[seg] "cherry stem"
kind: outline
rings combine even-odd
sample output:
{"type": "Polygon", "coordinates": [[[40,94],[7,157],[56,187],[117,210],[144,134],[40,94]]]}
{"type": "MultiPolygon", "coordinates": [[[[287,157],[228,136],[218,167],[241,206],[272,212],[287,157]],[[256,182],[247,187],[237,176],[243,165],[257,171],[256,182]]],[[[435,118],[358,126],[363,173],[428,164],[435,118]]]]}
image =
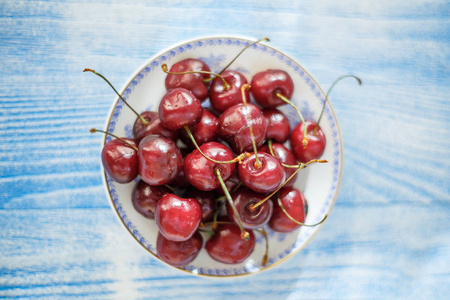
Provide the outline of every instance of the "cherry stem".
{"type": "Polygon", "coordinates": [[[262,261],[262,266],[265,266],[267,264],[268,260],[269,245],[267,233],[265,229],[263,228],[255,230],[262,234],[265,240],[265,252],[262,261]]]}
{"type": "Polygon", "coordinates": [[[247,152],[242,153],[233,159],[228,161],[220,161],[213,159],[209,157],[205,154],[203,152],[200,148],[195,140],[195,138],[192,133],[189,127],[186,125],[184,127],[187,133],[195,147],[202,155],[204,157],[212,162],[222,164],[227,164],[239,162],[237,163],[241,164],[244,159],[250,156],[251,155],[247,152]]]}
{"type": "Polygon", "coordinates": [[[280,198],[278,196],[277,198],[278,204],[283,212],[290,220],[299,225],[309,227],[314,227],[321,224],[322,223],[327,219],[328,215],[325,215],[318,223],[312,224],[306,224],[298,221],[293,218],[286,210],[283,206],[280,198]]]}
{"type": "Polygon", "coordinates": [[[277,92],[276,95],[279,98],[283,101],[288,104],[293,108],[295,109],[300,118],[304,128],[304,136],[302,142],[304,148],[307,146],[309,139],[307,136],[307,129],[305,123],[305,121],[302,114],[299,110],[289,99],[279,92],[277,92]]]}
{"type": "MultiPolygon", "coordinates": [[[[273,157],[276,157],[273,151],[273,144],[272,139],[269,139],[268,142],[268,146],[270,153],[273,157]]],[[[293,165],[291,165],[285,164],[280,161],[280,162],[283,167],[290,168],[296,168],[300,167],[301,164],[293,165]]]]}
{"type": "Polygon", "coordinates": [[[328,96],[331,91],[336,84],[340,81],[345,78],[351,77],[356,79],[359,85],[362,85],[362,81],[359,77],[352,75],[343,75],[335,80],[327,91],[322,109],[315,127],[313,131],[313,135],[315,135],[318,129],[319,124],[323,115],[327,101],[329,101],[328,96]]]}
{"type": "Polygon", "coordinates": [[[226,185],[221,176],[220,171],[217,167],[216,170],[216,174],[219,180],[221,186],[228,202],[230,206],[237,221],[239,227],[241,231],[241,238],[248,241],[250,236],[248,232],[246,232],[240,219],[239,214],[234,204],[231,196],[227,189],[226,185]]]}
{"type": "Polygon", "coordinates": [[[241,86],[241,90],[242,98],[246,111],[247,125],[248,123],[250,135],[255,156],[255,169],[259,169],[262,165],[257,155],[257,147],[253,132],[252,120],[251,120],[246,98],[245,91],[250,89],[251,87],[250,85],[246,84],[245,84],[241,86]]]}
{"type": "MultiPolygon", "coordinates": [[[[218,74],[220,74],[227,70],[230,65],[247,49],[253,45],[260,42],[265,41],[270,41],[269,38],[265,37],[264,37],[260,39],[251,43],[250,43],[246,46],[228,63],[218,74]]],[[[206,79],[206,82],[208,82],[214,79],[215,78],[209,78],[211,79],[206,79]]]]}
{"type": "Polygon", "coordinates": [[[121,141],[126,144],[130,147],[136,151],[138,151],[138,148],[119,137],[112,133],[105,131],[93,128],[89,130],[92,133],[101,132],[107,135],[109,135],[121,141]]]}
{"type": "Polygon", "coordinates": [[[118,92],[114,87],[109,81],[109,80],[99,73],[94,70],[87,68],[86,67],[83,71],[83,72],[87,72],[87,71],[91,72],[100,77],[109,84],[109,85],[123,102],[128,106],[128,108],[132,110],[140,119],[144,127],[148,125],[148,121],[144,118],[132,108],[118,92]]]}
{"type": "Polygon", "coordinates": [[[326,160],[322,160],[314,159],[304,163],[300,163],[297,167],[297,168],[277,189],[265,198],[256,203],[253,204],[248,207],[252,210],[253,210],[260,206],[274,195],[302,169],[306,168],[309,165],[313,163],[328,163],[328,161],[326,160]]]}
{"type": "MultiPolygon", "coordinates": [[[[176,72],[172,72],[168,70],[167,64],[162,64],[161,66],[163,71],[168,74],[173,75],[195,74],[203,74],[214,75],[215,77],[219,77],[222,81],[224,85],[224,90],[229,90],[230,88],[230,86],[223,77],[218,74],[212,72],[200,70],[198,71],[194,71],[176,72]]],[[[208,79],[205,79],[202,81],[206,83],[210,81],[208,79]]]]}

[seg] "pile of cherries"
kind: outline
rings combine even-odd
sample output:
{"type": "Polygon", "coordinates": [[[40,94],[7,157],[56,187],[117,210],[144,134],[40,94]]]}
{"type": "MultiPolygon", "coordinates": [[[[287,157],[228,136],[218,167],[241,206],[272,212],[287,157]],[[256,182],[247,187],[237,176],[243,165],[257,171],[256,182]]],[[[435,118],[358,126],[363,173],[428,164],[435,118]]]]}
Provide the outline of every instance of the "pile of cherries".
{"type": "MultiPolygon", "coordinates": [[[[191,58],[177,62],[170,69],[164,64],[166,94],[162,96],[158,111],[146,111],[137,115],[133,128],[133,138],[116,138],[105,144],[101,155],[104,169],[110,178],[119,183],[128,183],[136,181],[131,197],[134,208],[144,217],[155,220],[159,230],[157,241],[157,254],[164,261],[176,267],[185,266],[194,260],[202,248],[216,261],[228,264],[240,263],[250,256],[255,247],[255,230],[266,238],[265,225],[277,232],[290,232],[302,226],[314,226],[321,223],[304,225],[308,209],[307,201],[301,191],[293,187],[298,172],[313,162],[327,162],[319,159],[325,150],[326,138],[318,123],[311,120],[304,120],[299,111],[289,100],[293,93],[294,85],[287,71],[272,69],[255,74],[249,85],[245,76],[237,71],[226,68],[217,74],[211,73],[207,64],[200,60],[191,58]],[[277,107],[288,104],[297,110],[301,120],[292,131],[287,118],[277,107]],[[205,109],[207,98],[211,106],[205,109]]],[[[103,78],[112,86],[102,75],[90,69],[85,69],[103,78]]],[[[265,254],[263,265],[268,260],[265,254]]]]}

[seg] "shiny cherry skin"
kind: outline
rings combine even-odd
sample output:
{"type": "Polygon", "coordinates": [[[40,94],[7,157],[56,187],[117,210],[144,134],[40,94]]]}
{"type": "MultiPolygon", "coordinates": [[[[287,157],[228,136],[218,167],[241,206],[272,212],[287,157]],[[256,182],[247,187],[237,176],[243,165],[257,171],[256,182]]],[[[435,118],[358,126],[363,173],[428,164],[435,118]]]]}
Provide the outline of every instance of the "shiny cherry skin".
{"type": "MultiPolygon", "coordinates": [[[[229,163],[226,164],[213,162],[205,158],[198,150],[194,150],[193,152],[186,156],[183,170],[188,181],[196,188],[203,191],[210,191],[219,187],[220,183],[216,173],[216,169],[220,170],[221,177],[225,181],[232,175],[235,169],[235,163],[229,163]]],[[[224,145],[216,142],[210,142],[200,146],[200,150],[207,156],[212,159],[219,161],[228,161],[234,158],[232,151],[224,145]]]]}
{"type": "Polygon", "coordinates": [[[180,267],[185,266],[193,261],[197,257],[201,250],[203,245],[203,239],[202,235],[197,231],[192,237],[185,241],[178,242],[176,241],[172,241],[166,238],[160,233],[158,235],[156,248],[158,257],[163,261],[175,267],[180,267]]]}
{"type": "MultiPolygon", "coordinates": [[[[134,180],[139,175],[139,160],[137,151],[119,139],[114,139],[104,145],[101,155],[104,170],[109,176],[113,180],[118,183],[128,183],[134,180]]],[[[135,140],[127,138],[123,138],[123,140],[137,148],[137,144],[135,140]]]]}
{"type": "Polygon", "coordinates": [[[267,120],[262,113],[262,111],[256,106],[252,104],[247,104],[248,110],[246,109],[245,105],[241,103],[228,108],[225,112],[223,112],[219,119],[219,125],[218,136],[227,142],[235,153],[242,153],[246,151],[252,151],[253,147],[250,133],[249,124],[251,121],[253,134],[257,147],[259,147],[263,145],[266,139],[267,125],[267,120]],[[250,121],[247,120],[247,113],[248,111],[250,121]]]}
{"type": "Polygon", "coordinates": [[[198,200],[191,198],[182,198],[170,193],[165,193],[160,199],[157,204],[155,212],[155,217],[157,225],[162,235],[172,241],[185,241],[192,237],[197,230],[201,222],[202,216],[202,208],[198,200]]]}
{"type": "MultiPolygon", "coordinates": [[[[178,174],[169,184],[171,187],[176,188],[183,190],[193,187],[187,179],[184,173],[183,167],[182,167],[179,173],[178,174]]],[[[183,166],[184,166],[184,160],[185,158],[191,151],[185,147],[179,147],[182,157],[183,166]]]]}
{"type": "MultiPolygon", "coordinates": [[[[295,157],[291,151],[286,147],[282,144],[278,143],[273,143],[272,148],[274,155],[274,157],[278,159],[282,164],[291,165],[296,165],[297,163],[295,157]]],[[[297,170],[294,168],[284,167],[285,175],[285,181],[297,170]]],[[[287,182],[284,186],[285,187],[293,186],[298,175],[297,173],[292,179],[287,182]]],[[[264,152],[270,154],[270,151],[268,145],[265,145],[259,149],[258,152],[264,152]]]]}
{"type": "Polygon", "coordinates": [[[159,117],[163,125],[169,130],[174,131],[181,129],[185,126],[194,125],[200,122],[203,113],[203,109],[200,102],[192,92],[183,88],[177,88],[168,91],[163,97],[160,102],[158,113],[159,113],[159,117]]]}
{"type": "Polygon", "coordinates": [[[294,87],[293,81],[288,73],[282,70],[272,69],[260,72],[254,75],[251,82],[251,92],[254,97],[255,101],[260,105],[265,108],[273,108],[285,104],[275,93],[279,92],[287,98],[290,99],[293,93],[294,87]]]}
{"type": "Polygon", "coordinates": [[[180,151],[176,144],[171,139],[155,135],[150,135],[141,140],[138,153],[139,155],[139,174],[141,175],[141,179],[151,186],[157,186],[166,184],[172,181],[179,173],[182,167],[182,156],[180,151]]]}
{"type": "Polygon", "coordinates": [[[304,128],[302,122],[298,123],[294,128],[291,134],[290,141],[291,148],[294,155],[299,162],[305,163],[313,159],[317,159],[321,157],[325,149],[326,143],[326,139],[325,135],[319,125],[316,133],[314,135],[313,133],[317,123],[313,121],[307,120],[305,123],[307,131],[307,136],[309,140],[306,147],[304,147],[302,142],[304,137],[304,128]]]}
{"type": "Polygon", "coordinates": [[[216,197],[214,192],[210,191],[203,191],[193,188],[186,190],[186,192],[182,195],[185,197],[194,198],[198,200],[202,207],[202,222],[205,223],[212,221],[215,213],[217,209],[216,197]]]}
{"type": "MultiPolygon", "coordinates": [[[[225,81],[229,84],[230,88],[226,90],[223,82],[218,76],[213,80],[210,87],[210,99],[211,105],[215,110],[219,112],[223,112],[230,107],[243,102],[241,88],[243,85],[248,83],[247,80],[243,74],[237,71],[233,70],[226,70],[220,74],[225,81]]],[[[246,99],[250,99],[250,94],[248,90],[245,90],[246,99]]]]}
{"type": "Polygon", "coordinates": [[[134,187],[132,193],[132,203],[137,212],[143,216],[150,219],[154,219],[154,215],[157,203],[162,196],[166,193],[170,192],[170,190],[164,186],[151,186],[146,183],[142,180],[139,180],[134,187]]]}
{"type": "Polygon", "coordinates": [[[148,135],[158,135],[170,138],[171,139],[176,142],[178,139],[178,132],[169,130],[161,123],[158,112],[150,111],[146,111],[140,114],[148,123],[145,127],[143,124],[141,118],[138,117],[135,122],[133,128],[133,137],[139,142],[143,138],[148,135]]]}
{"type": "MultiPolygon", "coordinates": [[[[199,101],[204,101],[208,95],[208,85],[204,83],[204,80],[209,78],[211,76],[208,74],[194,73],[189,74],[175,75],[168,74],[165,80],[165,85],[167,90],[178,88],[183,88],[189,90],[196,96],[199,101]]],[[[210,68],[206,64],[200,60],[196,59],[186,59],[176,63],[171,67],[169,71],[173,72],[200,71],[205,71],[210,72],[210,68]]]]}
{"type": "Polygon", "coordinates": [[[289,219],[279,206],[278,203],[277,197],[280,197],[283,207],[288,213],[292,217],[299,222],[304,223],[307,214],[308,208],[307,200],[304,195],[300,190],[290,187],[288,188],[283,188],[275,195],[271,199],[274,204],[274,208],[272,216],[269,221],[268,225],[272,230],[285,233],[290,232],[302,226],[298,224],[289,219]]]}
{"type": "MultiPolygon", "coordinates": [[[[207,109],[204,109],[200,122],[194,125],[189,126],[190,129],[198,146],[208,142],[213,141],[217,138],[218,122],[219,118],[207,109]]],[[[191,149],[195,148],[188,134],[184,128],[179,130],[181,140],[191,149]]]]}
{"type": "Polygon", "coordinates": [[[290,125],[288,120],[286,116],[279,110],[275,108],[270,108],[264,109],[262,111],[268,122],[268,127],[266,137],[266,139],[271,139],[278,143],[283,143],[287,141],[289,137],[290,133],[290,125]]]}
{"type": "MultiPolygon", "coordinates": [[[[238,212],[238,214],[244,228],[247,229],[254,229],[259,228],[263,226],[268,222],[272,215],[273,211],[273,205],[272,201],[266,201],[261,205],[254,209],[251,209],[250,206],[257,203],[265,198],[267,196],[265,194],[257,193],[249,189],[239,189],[231,194],[232,199],[235,206],[238,212]]],[[[227,203],[227,213],[229,218],[238,225],[238,221],[235,216],[228,202],[227,203]]]]}
{"type": "Polygon", "coordinates": [[[241,232],[238,226],[234,224],[220,224],[218,227],[213,237],[208,240],[205,245],[205,248],[209,256],[216,261],[227,264],[236,264],[245,261],[252,253],[255,247],[256,242],[254,234],[252,230],[246,230],[249,234],[249,239],[245,240],[241,238],[241,232]]]}
{"type": "Polygon", "coordinates": [[[285,179],[285,171],[278,159],[267,153],[262,152],[257,154],[259,160],[262,165],[258,168],[256,165],[256,155],[253,153],[238,166],[238,171],[239,177],[244,184],[246,186],[256,192],[261,193],[270,193],[278,189],[285,179]]]}

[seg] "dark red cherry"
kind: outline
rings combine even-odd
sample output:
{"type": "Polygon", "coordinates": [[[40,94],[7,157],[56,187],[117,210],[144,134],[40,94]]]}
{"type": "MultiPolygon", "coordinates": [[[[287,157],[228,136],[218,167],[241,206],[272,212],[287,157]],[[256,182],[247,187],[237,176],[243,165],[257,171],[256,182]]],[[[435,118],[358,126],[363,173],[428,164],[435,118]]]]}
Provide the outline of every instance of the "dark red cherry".
{"type": "MultiPolygon", "coordinates": [[[[228,191],[230,193],[237,188],[241,181],[238,175],[237,168],[235,168],[235,170],[228,180],[224,182],[228,191]]],[[[218,196],[225,196],[224,191],[222,187],[220,187],[215,190],[215,191],[218,196]]]]}
{"type": "Polygon", "coordinates": [[[222,114],[219,119],[219,125],[218,136],[228,143],[235,153],[242,153],[246,151],[252,151],[253,147],[249,126],[250,122],[248,121],[247,114],[248,114],[251,121],[253,134],[257,147],[259,147],[266,141],[267,121],[259,108],[252,104],[247,104],[248,110],[246,109],[245,104],[238,104],[231,107],[224,112],[222,114]]]}
{"type": "MultiPolygon", "coordinates": [[[[238,212],[242,224],[245,229],[254,229],[259,228],[266,224],[272,216],[273,208],[273,203],[270,201],[266,201],[261,205],[253,209],[250,206],[259,202],[267,196],[265,194],[257,193],[251,190],[247,189],[238,189],[237,191],[231,194],[232,199],[235,206],[238,212]]],[[[227,209],[228,217],[232,220],[237,224],[239,224],[229,204],[227,202],[227,209]]]]}
{"type": "Polygon", "coordinates": [[[286,103],[278,97],[275,93],[280,92],[284,96],[289,99],[291,98],[294,89],[294,85],[292,80],[288,73],[282,70],[271,69],[261,72],[254,75],[251,82],[251,92],[254,97],[255,101],[263,107],[268,108],[273,108],[286,103]]]}
{"type": "Polygon", "coordinates": [[[313,159],[317,159],[321,157],[325,149],[326,143],[326,139],[325,135],[319,125],[316,132],[314,135],[314,131],[317,123],[309,120],[305,122],[307,132],[308,142],[305,148],[302,142],[304,135],[304,130],[303,123],[300,123],[295,126],[291,134],[290,141],[291,148],[294,155],[299,162],[305,163],[313,159]]]}
{"type": "MultiPolygon", "coordinates": [[[[211,76],[209,74],[193,73],[188,73],[190,74],[174,75],[168,74],[165,80],[165,85],[167,90],[178,88],[183,88],[189,90],[196,96],[199,101],[205,100],[208,95],[208,86],[203,81],[211,76]]],[[[169,71],[178,73],[182,72],[193,71],[205,71],[210,72],[210,68],[206,64],[200,60],[196,59],[186,59],[176,63],[171,67],[169,71]]]]}
{"type": "Polygon", "coordinates": [[[289,137],[290,133],[290,126],[289,121],[285,115],[279,110],[274,108],[267,109],[262,109],[263,114],[268,121],[268,127],[266,137],[266,139],[271,139],[278,143],[282,143],[286,142],[289,137]]]}
{"type": "Polygon", "coordinates": [[[104,145],[101,155],[103,167],[105,171],[113,181],[120,183],[128,183],[134,180],[139,175],[139,163],[138,152],[129,145],[131,145],[137,148],[137,144],[135,140],[127,138],[121,138],[128,143],[126,143],[118,139],[114,139],[104,145]]]}
{"type": "Polygon", "coordinates": [[[139,141],[143,138],[148,135],[158,135],[170,138],[174,141],[177,141],[178,137],[178,132],[169,130],[162,124],[159,118],[159,113],[152,111],[146,111],[140,114],[149,124],[143,126],[142,119],[138,117],[135,122],[133,128],[133,135],[136,140],[139,141]]]}
{"type": "MultiPolygon", "coordinates": [[[[291,165],[296,165],[297,162],[292,152],[282,144],[278,143],[273,143],[272,146],[274,157],[278,159],[282,164],[291,165]]],[[[285,173],[285,181],[297,170],[294,168],[284,167],[285,173]]],[[[259,149],[257,153],[264,152],[270,154],[269,145],[265,145],[259,149]]],[[[297,177],[297,173],[292,179],[287,182],[284,186],[285,187],[293,186],[297,177]]]]}
{"type": "Polygon", "coordinates": [[[139,180],[133,189],[132,194],[132,203],[137,212],[145,217],[150,219],[154,219],[154,215],[157,203],[162,196],[166,193],[170,192],[170,190],[163,186],[150,186],[142,180],[139,180]]]}
{"type": "MultiPolygon", "coordinates": [[[[208,110],[204,109],[200,122],[194,125],[189,126],[190,129],[198,146],[211,141],[215,140],[217,136],[218,126],[218,117],[208,110]]],[[[179,130],[181,140],[191,149],[195,148],[188,134],[184,128],[179,130]]]]}
{"type": "Polygon", "coordinates": [[[170,193],[165,193],[160,199],[157,204],[155,214],[156,222],[161,233],[168,239],[172,241],[185,241],[192,237],[197,230],[201,222],[202,216],[202,208],[198,200],[191,198],[182,198],[170,193]]]}
{"type": "MultiPolygon", "coordinates": [[[[235,169],[235,163],[217,163],[209,160],[202,155],[197,149],[185,157],[184,164],[184,172],[187,179],[193,186],[200,190],[207,191],[213,190],[219,187],[220,183],[216,174],[216,169],[220,170],[220,174],[225,182],[233,173],[235,169]]],[[[208,157],[215,160],[224,162],[233,160],[234,156],[231,150],[224,145],[216,142],[210,142],[200,146],[200,150],[208,157]]]]}
{"type": "Polygon", "coordinates": [[[210,191],[203,191],[196,189],[193,188],[188,190],[184,193],[184,197],[194,198],[198,200],[202,207],[202,222],[205,223],[212,221],[215,213],[217,209],[217,205],[216,200],[215,193],[210,191]]]}
{"type": "MultiPolygon", "coordinates": [[[[223,78],[229,85],[229,89],[225,88],[223,80],[217,76],[212,82],[210,88],[210,101],[213,108],[219,112],[223,112],[230,107],[243,102],[241,90],[241,86],[248,83],[244,75],[237,71],[233,70],[226,70],[220,74],[223,78]]],[[[249,99],[249,92],[247,89],[245,92],[246,99],[249,99]]]]}
{"type": "Polygon", "coordinates": [[[192,262],[198,255],[203,245],[203,239],[200,233],[196,232],[192,237],[185,241],[178,242],[176,241],[172,241],[166,238],[160,233],[158,235],[156,249],[157,247],[157,253],[160,259],[169,264],[176,267],[181,267],[186,265],[192,262]]]}
{"type": "Polygon", "coordinates": [[[241,263],[249,257],[253,251],[256,243],[254,234],[252,230],[248,231],[249,235],[249,239],[245,240],[241,238],[241,231],[237,225],[233,224],[221,224],[217,229],[213,237],[208,240],[205,245],[205,249],[210,257],[219,262],[227,264],[234,264],[241,263]]]}
{"type": "MultiPolygon", "coordinates": [[[[187,179],[184,173],[183,166],[178,174],[169,184],[172,187],[182,189],[187,189],[193,186],[190,183],[187,179]]],[[[184,167],[184,160],[187,155],[191,152],[190,150],[184,147],[180,147],[182,148],[179,148],[182,155],[182,159],[183,165],[184,167]]]]}
{"type": "Polygon", "coordinates": [[[271,198],[274,204],[273,214],[268,224],[271,229],[278,232],[290,232],[302,226],[290,220],[282,210],[278,204],[278,196],[280,199],[283,207],[288,213],[292,217],[299,222],[304,223],[306,216],[308,208],[307,202],[305,197],[303,193],[299,190],[291,187],[287,188],[283,188],[276,194],[271,198]]]}
{"type": "Polygon", "coordinates": [[[243,161],[243,163],[238,165],[238,171],[239,177],[244,184],[246,186],[256,192],[261,193],[270,193],[276,190],[285,181],[285,171],[278,159],[267,153],[262,152],[257,154],[257,156],[261,164],[260,168],[256,166],[256,157],[253,152],[248,158],[243,161]]]}
{"type": "Polygon", "coordinates": [[[162,185],[171,182],[179,173],[182,167],[182,156],[180,151],[176,144],[171,139],[154,135],[150,135],[141,140],[139,147],[139,173],[145,182],[150,185],[162,185]]]}
{"type": "Polygon", "coordinates": [[[175,131],[186,126],[198,124],[202,117],[203,109],[200,102],[192,92],[183,88],[177,88],[168,91],[161,100],[158,111],[160,120],[165,127],[170,130],[175,131]]]}

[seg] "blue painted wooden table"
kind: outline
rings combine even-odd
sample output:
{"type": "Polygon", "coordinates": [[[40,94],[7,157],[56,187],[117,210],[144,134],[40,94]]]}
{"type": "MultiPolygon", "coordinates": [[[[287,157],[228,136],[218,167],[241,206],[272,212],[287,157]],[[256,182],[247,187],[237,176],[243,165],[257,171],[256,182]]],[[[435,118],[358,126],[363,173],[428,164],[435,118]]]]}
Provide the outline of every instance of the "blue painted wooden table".
{"type": "Polygon", "coordinates": [[[45,298],[138,299],[145,298],[224,299],[236,297],[240,299],[347,299],[351,298],[448,299],[450,292],[450,228],[448,224],[450,209],[450,36],[449,1],[402,0],[382,1],[229,1],[222,3],[215,1],[137,1],[133,4],[116,1],[2,1],[0,5],[0,227],[0,298],[45,298]],[[197,277],[170,268],[155,259],[139,246],[124,229],[110,207],[102,183],[99,157],[103,136],[89,134],[90,127],[103,128],[115,96],[108,86],[81,72],[86,66],[100,71],[119,87],[151,56],[179,41],[206,35],[223,35],[270,36],[271,44],[297,59],[327,89],[340,74],[357,74],[365,81],[362,87],[349,83],[337,86],[331,97],[344,138],[344,176],[334,209],[318,235],[304,250],[277,267],[255,275],[225,279],[197,277]]]}

